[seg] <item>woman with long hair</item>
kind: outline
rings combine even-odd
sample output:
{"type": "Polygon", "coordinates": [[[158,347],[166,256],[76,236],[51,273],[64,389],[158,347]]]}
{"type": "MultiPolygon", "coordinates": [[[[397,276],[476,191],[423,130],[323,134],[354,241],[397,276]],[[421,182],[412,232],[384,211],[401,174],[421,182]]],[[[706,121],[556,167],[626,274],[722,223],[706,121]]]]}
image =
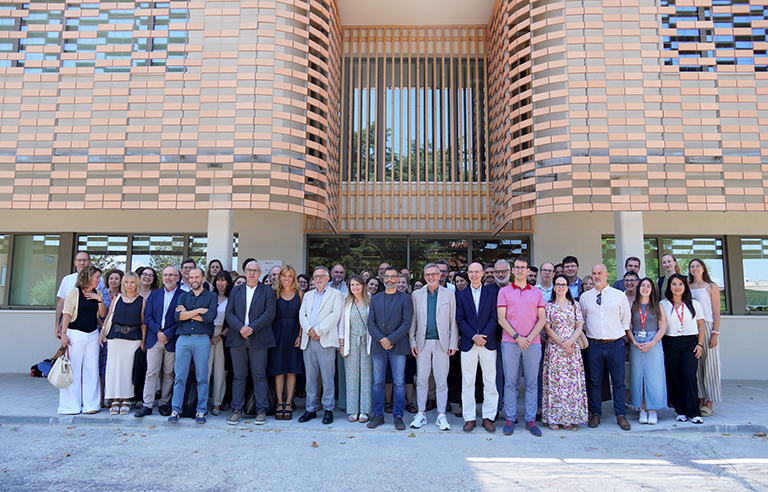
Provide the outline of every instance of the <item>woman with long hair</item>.
{"type": "Polygon", "coordinates": [[[363,279],[357,275],[351,275],[348,280],[349,290],[344,306],[339,324],[339,335],[340,349],[345,364],[347,403],[346,409],[349,422],[366,422],[373,411],[372,387],[373,383],[373,367],[370,351],[371,337],[368,332],[367,325],[370,297],[365,289],[363,279]]]}
{"type": "Polygon", "coordinates": [[[703,344],[705,337],[704,314],[700,303],[692,298],[691,290],[685,277],[681,274],[676,273],[669,276],[665,298],[661,303],[668,323],[663,342],[667,377],[670,382],[677,422],[691,421],[696,424],[703,423],[699,403],[697,387],[697,376],[698,360],[703,352],[703,344]]]}
{"type": "Polygon", "coordinates": [[[666,332],[667,322],[665,312],[660,307],[659,295],[654,281],[647,277],[640,281],[634,302],[631,307],[631,327],[626,332],[630,345],[630,405],[640,408],[639,420],[640,424],[658,424],[657,410],[666,407],[667,392],[663,348],[660,342],[666,332]]]}
{"type": "Polygon", "coordinates": [[[396,286],[398,291],[406,294],[411,295],[410,284],[406,275],[401,274],[398,279],[397,286],[396,286]]]}
{"type": "Polygon", "coordinates": [[[456,288],[456,293],[462,290],[470,285],[470,281],[467,273],[463,271],[455,274],[454,280],[454,284],[456,288]]]}
{"type": "Polygon", "coordinates": [[[583,293],[590,290],[594,288],[594,282],[591,275],[586,275],[582,280],[579,290],[579,296],[583,295],[583,293]]]}
{"type": "Polygon", "coordinates": [[[659,289],[660,296],[664,296],[667,290],[668,284],[668,279],[675,274],[683,274],[675,256],[669,252],[661,256],[662,266],[665,272],[665,275],[660,277],[657,281],[657,285],[659,289]]]}
{"type": "Polygon", "coordinates": [[[110,410],[110,415],[127,414],[130,409],[130,399],[134,396],[133,373],[134,356],[137,349],[145,350],[146,336],[146,326],[144,322],[144,312],[146,299],[139,295],[139,276],[131,271],[123,276],[121,295],[112,302],[107,319],[111,319],[111,324],[107,333],[107,325],[102,329],[100,339],[101,343],[107,342],[109,347],[107,357],[105,398],[113,400],[110,410]]]}
{"type": "Polygon", "coordinates": [[[583,330],[583,315],[579,304],[574,301],[569,288],[569,281],[563,273],[554,276],[552,297],[546,305],[546,323],[544,328],[548,336],[543,363],[542,386],[542,419],[554,430],[558,430],[560,425],[569,431],[573,425],[586,423],[588,418],[587,393],[584,366],[581,352],[576,343],[583,330]]]}
{"type": "Polygon", "coordinates": [[[212,388],[212,416],[220,415],[221,407],[226,391],[226,377],[225,352],[223,339],[228,334],[229,328],[225,321],[225,313],[229,295],[234,285],[229,272],[222,269],[212,278],[213,291],[218,297],[217,315],[214,321],[214,336],[210,339],[211,347],[208,369],[208,378],[212,388]]]}
{"type": "Polygon", "coordinates": [[[212,259],[208,264],[205,274],[205,281],[209,284],[211,291],[216,292],[215,280],[219,272],[224,271],[223,265],[220,260],[216,259],[212,259]]]}
{"type": "Polygon", "coordinates": [[[276,346],[269,349],[269,355],[267,368],[268,376],[275,376],[275,386],[277,398],[276,420],[292,420],[293,410],[292,403],[296,382],[296,375],[303,373],[303,355],[300,348],[301,336],[301,328],[299,322],[299,312],[304,294],[299,288],[295,269],[290,264],[281,267],[273,286],[274,291],[277,298],[275,317],[272,324],[276,346]]]}
{"type": "Polygon", "coordinates": [[[297,280],[299,288],[299,289],[302,293],[306,293],[309,289],[310,279],[308,275],[304,274],[300,274],[297,276],[297,280]]]}
{"type": "Polygon", "coordinates": [[[713,403],[722,401],[719,347],[720,321],[720,292],[716,283],[711,280],[706,265],[702,260],[697,258],[690,261],[688,279],[692,295],[702,306],[704,315],[705,337],[703,345],[703,352],[699,361],[698,372],[698,389],[700,409],[704,418],[714,414],[713,403]]]}
{"type": "Polygon", "coordinates": [[[93,414],[100,411],[101,397],[98,372],[99,351],[98,318],[104,316],[106,312],[103,302],[103,296],[98,287],[101,277],[101,270],[93,265],[82,269],[77,278],[75,288],[71,290],[65,299],[62,316],[61,337],[61,344],[69,349],[69,358],[72,366],[74,381],[69,387],[60,390],[59,414],[78,414],[82,412],[93,414]]]}

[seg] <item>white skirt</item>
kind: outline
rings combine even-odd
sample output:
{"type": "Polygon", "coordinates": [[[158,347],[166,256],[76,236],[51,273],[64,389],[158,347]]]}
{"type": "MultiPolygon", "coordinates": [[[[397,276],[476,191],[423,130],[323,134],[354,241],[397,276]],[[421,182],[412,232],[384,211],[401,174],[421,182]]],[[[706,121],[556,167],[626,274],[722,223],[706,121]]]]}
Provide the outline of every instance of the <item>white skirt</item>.
{"type": "Polygon", "coordinates": [[[108,346],[105,380],[105,399],[115,399],[128,400],[134,397],[134,388],[132,377],[135,351],[139,348],[141,342],[137,340],[135,341],[119,339],[107,340],[108,346]]]}

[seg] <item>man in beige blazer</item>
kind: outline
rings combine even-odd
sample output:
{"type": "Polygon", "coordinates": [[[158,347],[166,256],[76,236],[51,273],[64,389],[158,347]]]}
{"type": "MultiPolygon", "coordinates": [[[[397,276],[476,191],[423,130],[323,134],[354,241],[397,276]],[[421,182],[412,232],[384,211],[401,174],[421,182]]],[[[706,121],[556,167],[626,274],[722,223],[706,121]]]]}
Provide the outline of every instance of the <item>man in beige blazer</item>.
{"type": "Polygon", "coordinates": [[[417,362],[418,411],[410,426],[418,429],[427,423],[426,410],[430,372],[434,371],[436,389],[438,417],[435,423],[442,430],[451,430],[445,414],[448,394],[447,379],[449,368],[449,357],[458,350],[459,332],[455,317],[456,303],[454,292],[439,285],[440,277],[440,268],[435,264],[427,264],[424,269],[424,276],[427,282],[427,286],[414,292],[412,298],[414,314],[409,334],[411,351],[417,362]]]}
{"type": "Polygon", "coordinates": [[[306,412],[299,418],[299,422],[306,422],[317,417],[316,406],[318,387],[318,376],[322,377],[323,390],[322,403],[324,411],[323,424],[327,425],[333,422],[334,399],[334,383],[336,356],[336,350],[339,346],[338,325],[343,307],[342,292],[328,287],[330,275],[326,267],[321,266],[314,269],[313,277],[315,290],[308,291],[304,296],[299,313],[299,321],[302,329],[300,346],[303,352],[306,380],[306,412]]]}

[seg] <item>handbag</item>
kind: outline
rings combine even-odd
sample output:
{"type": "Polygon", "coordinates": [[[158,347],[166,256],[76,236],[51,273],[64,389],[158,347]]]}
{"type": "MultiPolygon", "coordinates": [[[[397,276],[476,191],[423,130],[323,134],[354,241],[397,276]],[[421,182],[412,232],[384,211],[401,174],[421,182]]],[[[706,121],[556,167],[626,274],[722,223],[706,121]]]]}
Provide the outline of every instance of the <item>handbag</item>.
{"type": "Polygon", "coordinates": [[[589,343],[587,338],[584,332],[582,330],[582,332],[576,341],[576,344],[580,350],[584,350],[589,347],[589,343]]]}
{"type": "Polygon", "coordinates": [[[68,347],[66,350],[66,354],[57,358],[48,376],[48,380],[51,384],[60,389],[64,389],[71,385],[74,381],[74,377],[72,365],[68,357],[68,347]]]}
{"type": "MultiPolygon", "coordinates": [[[[112,319],[113,321],[115,307],[113,307],[112,307],[111,311],[108,316],[104,321],[102,329],[102,333],[105,338],[108,337],[110,331],[112,326],[112,319]]],[[[112,302],[112,305],[114,306],[121,296],[119,293],[112,302]]]]}

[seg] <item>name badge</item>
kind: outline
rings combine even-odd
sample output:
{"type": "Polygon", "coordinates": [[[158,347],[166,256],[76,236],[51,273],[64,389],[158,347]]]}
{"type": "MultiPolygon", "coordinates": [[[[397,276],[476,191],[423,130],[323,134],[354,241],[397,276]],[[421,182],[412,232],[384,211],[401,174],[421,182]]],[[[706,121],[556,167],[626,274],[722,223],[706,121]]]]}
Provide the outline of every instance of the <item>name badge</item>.
{"type": "Polygon", "coordinates": [[[638,332],[638,338],[645,338],[647,334],[646,331],[642,330],[638,332]]]}

